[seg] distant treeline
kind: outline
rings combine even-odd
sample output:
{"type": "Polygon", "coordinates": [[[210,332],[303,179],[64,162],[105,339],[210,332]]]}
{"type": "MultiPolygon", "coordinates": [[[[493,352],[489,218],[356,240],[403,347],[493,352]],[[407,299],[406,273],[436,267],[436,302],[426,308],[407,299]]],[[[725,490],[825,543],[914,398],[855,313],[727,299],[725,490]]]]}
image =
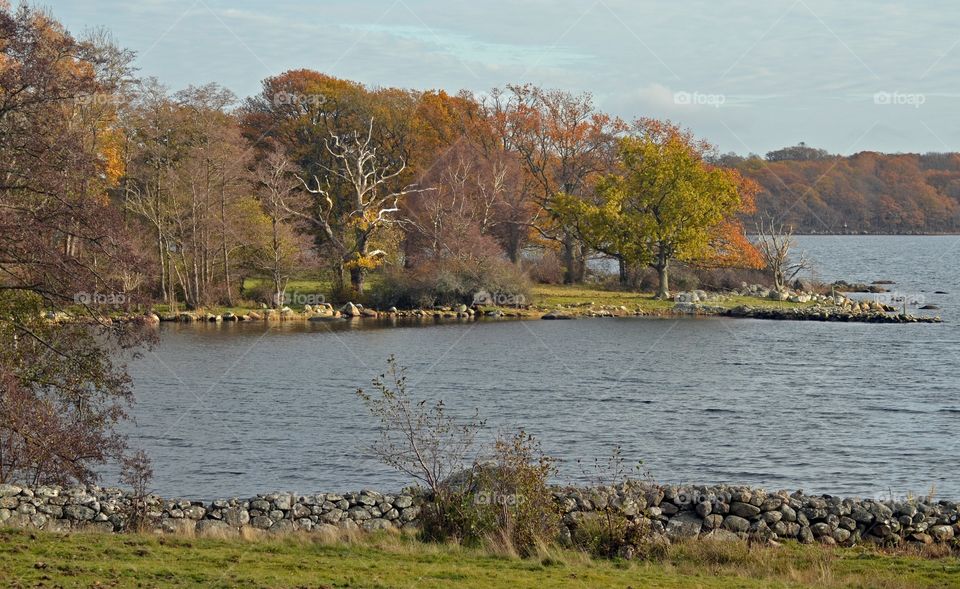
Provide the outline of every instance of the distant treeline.
{"type": "Polygon", "coordinates": [[[756,197],[757,213],[746,222],[749,228],[759,216],[777,218],[800,233],[867,233],[890,234],[945,233],[960,232],[960,153],[892,154],[862,152],[849,156],[832,155],[823,150],[801,144],[770,152],[764,157],[753,155],[746,157],[730,154],[720,156],[717,163],[738,169],[744,176],[754,179],[763,188],[756,197]]]}

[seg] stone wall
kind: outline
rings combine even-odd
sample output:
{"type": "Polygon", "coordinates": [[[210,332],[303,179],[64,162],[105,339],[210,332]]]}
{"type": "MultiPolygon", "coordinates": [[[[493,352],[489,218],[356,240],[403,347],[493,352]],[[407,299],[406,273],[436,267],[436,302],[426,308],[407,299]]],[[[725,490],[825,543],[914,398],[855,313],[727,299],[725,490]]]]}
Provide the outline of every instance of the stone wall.
{"type": "MultiPolygon", "coordinates": [[[[554,488],[554,496],[563,518],[565,535],[569,538],[605,510],[612,509],[639,525],[653,538],[668,541],[707,535],[722,539],[752,538],[765,541],[783,539],[846,545],[867,542],[887,544],[953,542],[960,537],[958,503],[920,499],[884,500],[845,498],[727,486],[666,486],[643,482],[631,482],[617,487],[579,488],[554,488]]],[[[383,494],[370,490],[353,493],[300,495],[279,493],[212,501],[166,500],[153,496],[147,499],[147,515],[158,531],[220,535],[240,534],[242,527],[281,533],[295,531],[318,532],[345,529],[377,530],[416,527],[422,499],[409,493],[383,494]]],[[[87,529],[114,532],[127,530],[134,500],[129,493],[118,489],[93,487],[49,487],[27,488],[0,484],[0,526],[61,531],[87,529]]]]}

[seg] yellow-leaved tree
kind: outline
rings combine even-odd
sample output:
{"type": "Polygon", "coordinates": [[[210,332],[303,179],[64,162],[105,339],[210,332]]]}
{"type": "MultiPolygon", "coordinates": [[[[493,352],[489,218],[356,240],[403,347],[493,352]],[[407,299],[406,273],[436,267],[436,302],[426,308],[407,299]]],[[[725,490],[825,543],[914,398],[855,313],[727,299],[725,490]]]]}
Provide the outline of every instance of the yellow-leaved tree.
{"type": "Polygon", "coordinates": [[[581,237],[590,247],[621,260],[621,267],[648,265],[657,271],[659,280],[658,298],[669,298],[669,271],[672,260],[696,263],[716,256],[717,236],[751,199],[737,173],[705,163],[704,157],[712,148],[708,143],[695,139],[691,133],[671,123],[652,119],[641,119],[634,123],[630,134],[618,140],[617,171],[600,178],[592,201],[566,197],[559,198],[558,209],[567,221],[576,227],[581,237]]]}

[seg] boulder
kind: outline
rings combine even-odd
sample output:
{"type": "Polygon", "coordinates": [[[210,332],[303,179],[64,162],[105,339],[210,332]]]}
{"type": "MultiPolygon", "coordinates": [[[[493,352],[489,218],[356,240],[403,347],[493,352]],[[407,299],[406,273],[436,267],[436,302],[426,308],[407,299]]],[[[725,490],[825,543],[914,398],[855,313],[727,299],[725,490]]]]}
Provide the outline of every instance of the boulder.
{"type": "Polygon", "coordinates": [[[728,515],[723,521],[722,528],[730,531],[739,533],[748,531],[750,527],[750,522],[746,519],[740,516],[734,515],[728,515]]]}
{"type": "Polygon", "coordinates": [[[760,508],[751,504],[738,501],[736,501],[730,504],[730,512],[732,515],[741,517],[746,519],[750,519],[758,516],[761,512],[760,508]]]}
{"type": "Polygon", "coordinates": [[[700,534],[703,524],[703,520],[695,514],[688,512],[682,512],[669,520],[666,526],[666,534],[669,539],[673,541],[680,539],[695,538],[700,534]]]}
{"type": "Polygon", "coordinates": [[[948,525],[934,525],[929,528],[928,532],[933,539],[939,542],[947,542],[951,540],[955,537],[955,532],[953,527],[948,525]]]}

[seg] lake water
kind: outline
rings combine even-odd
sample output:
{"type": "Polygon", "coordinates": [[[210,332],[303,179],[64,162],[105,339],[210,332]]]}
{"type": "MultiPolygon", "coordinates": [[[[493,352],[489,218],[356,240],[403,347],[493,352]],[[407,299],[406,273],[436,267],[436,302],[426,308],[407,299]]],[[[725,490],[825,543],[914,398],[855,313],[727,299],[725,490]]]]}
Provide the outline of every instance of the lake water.
{"type": "Polygon", "coordinates": [[[958,435],[960,428],[960,305],[959,237],[870,237],[800,237],[800,245],[815,261],[820,279],[853,281],[896,280],[891,290],[941,306],[946,323],[938,325],[878,325],[720,319],[588,319],[562,322],[512,321],[443,324],[429,327],[355,328],[348,323],[163,325],[160,345],[131,365],[137,399],[133,444],[146,448],[155,462],[155,490],[163,495],[208,498],[281,490],[304,492],[398,488],[411,482],[375,461],[367,450],[377,426],[353,393],[382,371],[391,353],[409,369],[409,386],[417,396],[444,400],[452,411],[466,413],[478,408],[492,432],[522,427],[539,437],[547,451],[563,460],[559,479],[572,482],[584,479],[576,461],[607,457],[617,444],[630,460],[642,460],[656,480],[677,483],[736,483],[864,496],[927,492],[933,485],[940,496],[960,498],[958,435]]]}

